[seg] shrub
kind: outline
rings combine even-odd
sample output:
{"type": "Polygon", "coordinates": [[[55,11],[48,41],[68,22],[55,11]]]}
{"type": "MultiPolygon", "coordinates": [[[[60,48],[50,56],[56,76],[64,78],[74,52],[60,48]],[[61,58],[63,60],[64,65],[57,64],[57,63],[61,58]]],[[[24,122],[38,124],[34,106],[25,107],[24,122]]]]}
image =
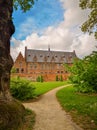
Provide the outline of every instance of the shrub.
{"type": "Polygon", "coordinates": [[[21,100],[25,100],[30,99],[35,97],[35,96],[34,92],[35,88],[32,83],[31,81],[25,79],[19,78],[13,78],[11,79],[10,88],[13,98],[14,97],[17,99],[21,100]]]}
{"type": "Polygon", "coordinates": [[[36,80],[38,82],[40,82],[41,78],[40,80],[40,76],[38,76],[36,80]]]}
{"type": "Polygon", "coordinates": [[[43,82],[44,81],[43,76],[38,76],[36,80],[38,82],[43,82]]]}
{"type": "Polygon", "coordinates": [[[43,76],[40,76],[40,82],[43,82],[44,81],[43,76]]]}
{"type": "Polygon", "coordinates": [[[56,75],[56,81],[59,81],[58,75],[56,75]]]}
{"type": "Polygon", "coordinates": [[[63,76],[61,74],[60,78],[60,81],[63,81],[63,76]]]}

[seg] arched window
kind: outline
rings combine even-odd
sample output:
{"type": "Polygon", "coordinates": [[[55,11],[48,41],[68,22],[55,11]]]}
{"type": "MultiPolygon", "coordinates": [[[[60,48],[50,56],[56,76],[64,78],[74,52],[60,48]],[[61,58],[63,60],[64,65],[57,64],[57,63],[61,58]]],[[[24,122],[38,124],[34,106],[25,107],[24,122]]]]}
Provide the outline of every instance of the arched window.
{"type": "Polygon", "coordinates": [[[16,73],[19,73],[19,68],[16,68],[16,73]]]}
{"type": "Polygon", "coordinates": [[[24,73],[24,69],[22,67],[21,72],[22,73],[24,73]]]}

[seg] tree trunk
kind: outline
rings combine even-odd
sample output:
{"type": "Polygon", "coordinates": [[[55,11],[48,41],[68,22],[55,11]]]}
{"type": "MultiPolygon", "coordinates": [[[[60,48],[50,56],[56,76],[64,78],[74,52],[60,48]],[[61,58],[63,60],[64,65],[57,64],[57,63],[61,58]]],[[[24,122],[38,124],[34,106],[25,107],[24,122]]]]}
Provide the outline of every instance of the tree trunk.
{"type": "Polygon", "coordinates": [[[6,100],[11,101],[12,99],[9,89],[10,85],[10,71],[13,64],[13,61],[10,55],[10,39],[15,30],[12,20],[13,4],[13,0],[0,0],[0,100],[6,100]]]}

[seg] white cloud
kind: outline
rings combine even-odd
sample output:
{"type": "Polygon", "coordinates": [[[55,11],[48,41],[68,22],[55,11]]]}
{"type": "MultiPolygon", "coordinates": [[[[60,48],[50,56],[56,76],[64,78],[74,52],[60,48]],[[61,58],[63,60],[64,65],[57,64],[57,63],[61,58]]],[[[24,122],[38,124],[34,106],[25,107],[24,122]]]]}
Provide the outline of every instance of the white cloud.
{"type": "Polygon", "coordinates": [[[22,25],[21,23],[17,30],[18,34],[17,38],[18,36],[18,40],[19,39],[26,36],[31,34],[32,33],[37,30],[37,27],[35,26],[35,22],[33,18],[34,17],[26,17],[28,18],[24,21],[23,21],[22,25]],[[32,30],[33,30],[33,31],[32,32],[32,30]]]}
{"type": "MultiPolygon", "coordinates": [[[[17,41],[16,39],[13,39],[15,45],[16,46],[11,48],[11,54],[13,57],[17,57],[16,56],[20,50],[23,54],[24,53],[24,49],[26,45],[28,48],[37,49],[47,49],[49,44],[51,46],[51,50],[62,50],[71,51],[75,50],[77,54],[79,57],[83,57],[91,53],[95,48],[96,42],[93,35],[89,36],[88,34],[83,34],[80,29],[80,25],[85,21],[88,15],[88,11],[82,11],[79,7],[79,0],[69,0],[71,1],[63,0],[59,0],[64,3],[62,4],[65,10],[64,15],[64,21],[63,21],[56,27],[51,27],[53,26],[46,28],[48,29],[43,30],[42,34],[40,37],[37,33],[33,33],[27,36],[25,40],[21,41],[17,41]]],[[[29,24],[31,19],[28,19],[30,20],[26,23],[22,25],[22,33],[26,33],[26,30],[27,32],[29,31],[25,29],[27,28],[25,27],[29,28],[30,31],[30,24],[29,24]]]]}

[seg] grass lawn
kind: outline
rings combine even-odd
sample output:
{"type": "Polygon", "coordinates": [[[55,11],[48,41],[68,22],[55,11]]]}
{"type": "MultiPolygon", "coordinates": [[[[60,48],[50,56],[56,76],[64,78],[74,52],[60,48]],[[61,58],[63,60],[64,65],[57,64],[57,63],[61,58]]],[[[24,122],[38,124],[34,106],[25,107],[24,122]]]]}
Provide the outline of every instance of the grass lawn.
{"type": "Polygon", "coordinates": [[[38,96],[39,96],[57,87],[62,86],[68,83],[66,82],[61,82],[57,81],[59,82],[42,82],[44,83],[38,82],[33,82],[33,86],[34,85],[36,89],[35,90],[35,95],[38,96]]]}
{"type": "Polygon", "coordinates": [[[76,93],[74,87],[70,86],[71,87],[67,87],[62,89],[57,92],[57,94],[56,94],[59,101],[63,108],[64,109],[71,115],[73,120],[79,125],[86,130],[97,130],[97,95],[95,94],[90,95],[86,94],[82,94],[76,93]]]}

